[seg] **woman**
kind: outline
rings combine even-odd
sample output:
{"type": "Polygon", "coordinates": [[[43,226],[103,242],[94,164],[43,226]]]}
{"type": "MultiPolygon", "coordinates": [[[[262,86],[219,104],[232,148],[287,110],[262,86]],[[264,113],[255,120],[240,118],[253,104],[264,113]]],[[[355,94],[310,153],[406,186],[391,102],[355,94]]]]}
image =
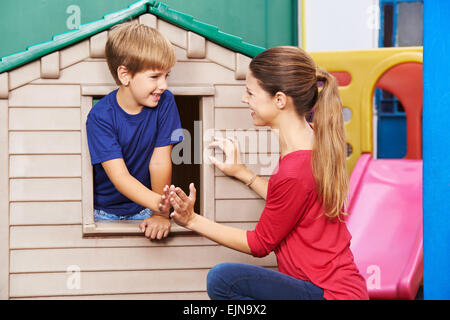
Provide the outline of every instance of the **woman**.
{"type": "Polygon", "coordinates": [[[210,146],[222,148],[227,158],[223,163],[212,157],[211,161],[226,174],[241,180],[267,201],[255,230],[247,231],[221,225],[196,214],[193,210],[196,195],[194,185],[190,185],[189,197],[180,189],[173,186],[165,188],[164,196],[174,208],[172,215],[175,222],[227,247],[261,258],[274,250],[277,258],[279,272],[255,266],[235,263],[219,264],[210,270],[207,281],[208,294],[213,299],[368,299],[365,281],[356,267],[350,247],[351,236],[341,218],[348,191],[348,178],[346,170],[346,147],[342,106],[335,78],[327,72],[317,67],[311,57],[302,49],[295,47],[275,47],[262,52],[251,61],[246,80],[246,90],[242,100],[251,108],[254,126],[269,126],[279,133],[279,142],[281,153],[278,166],[268,182],[254,174],[241,163],[237,141],[217,138],[210,146]],[[313,127],[305,118],[314,112],[313,127]],[[323,86],[320,94],[318,87],[319,81],[323,86]]]}

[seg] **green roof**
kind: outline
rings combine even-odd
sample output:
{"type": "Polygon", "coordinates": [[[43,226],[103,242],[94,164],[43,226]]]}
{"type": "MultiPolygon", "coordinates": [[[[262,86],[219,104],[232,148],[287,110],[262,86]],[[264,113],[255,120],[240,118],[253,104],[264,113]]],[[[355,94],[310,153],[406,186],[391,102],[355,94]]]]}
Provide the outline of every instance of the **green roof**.
{"type": "Polygon", "coordinates": [[[27,47],[25,51],[14,54],[4,57],[0,60],[0,73],[10,70],[31,61],[80,41],[112,27],[117,24],[136,17],[145,13],[150,13],[166,21],[182,28],[196,33],[218,44],[234,51],[239,52],[250,57],[254,57],[259,53],[264,50],[264,48],[243,42],[241,38],[219,31],[218,27],[210,25],[194,19],[193,17],[169,8],[166,4],[152,0],[142,0],[129,5],[128,8],[104,16],[103,19],[82,25],[77,29],[53,36],[52,40],[27,47]]]}

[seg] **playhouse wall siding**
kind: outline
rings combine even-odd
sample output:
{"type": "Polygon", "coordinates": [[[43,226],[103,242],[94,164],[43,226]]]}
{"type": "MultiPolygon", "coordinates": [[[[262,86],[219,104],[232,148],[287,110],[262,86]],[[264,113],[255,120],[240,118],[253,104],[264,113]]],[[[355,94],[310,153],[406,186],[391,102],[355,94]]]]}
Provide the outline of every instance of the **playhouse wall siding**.
{"type": "MultiPolygon", "coordinates": [[[[210,268],[221,262],[242,262],[276,268],[274,253],[262,259],[252,257],[218,245],[203,237],[193,234],[174,234],[161,241],[151,241],[142,236],[83,237],[82,218],[83,179],[81,154],[82,146],[81,96],[82,88],[90,85],[114,87],[114,81],[110,75],[97,43],[105,41],[105,32],[65,49],[50,57],[32,62],[9,73],[9,98],[0,100],[0,251],[0,298],[20,299],[24,298],[139,299],[206,299],[206,276],[210,268]],[[81,271],[80,289],[68,289],[67,282],[71,274],[67,271],[69,266],[78,266],[81,271]],[[54,67],[51,63],[59,64],[58,70],[54,67]]],[[[240,101],[245,84],[242,77],[243,65],[250,60],[243,57],[183,30],[145,15],[141,20],[156,25],[173,42],[179,61],[171,73],[169,86],[214,86],[214,125],[218,133],[225,134],[227,129],[254,130],[248,109],[240,101]],[[205,57],[190,59],[188,55],[201,56],[204,51],[205,57]]],[[[209,171],[214,175],[214,215],[216,220],[225,224],[245,229],[253,229],[264,206],[264,200],[243,184],[223,175],[218,169],[209,171]]],[[[242,152],[245,160],[257,159],[249,167],[267,178],[277,161],[279,155],[274,144],[262,141],[264,153],[250,145],[242,152]]]]}

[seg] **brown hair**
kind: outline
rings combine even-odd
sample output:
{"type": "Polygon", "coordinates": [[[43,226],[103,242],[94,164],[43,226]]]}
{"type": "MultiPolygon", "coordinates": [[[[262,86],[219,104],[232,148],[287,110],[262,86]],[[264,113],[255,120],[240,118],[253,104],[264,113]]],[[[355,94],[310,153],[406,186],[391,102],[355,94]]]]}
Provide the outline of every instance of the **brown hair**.
{"type": "Polygon", "coordinates": [[[312,154],[312,169],[319,197],[322,201],[326,216],[333,218],[343,214],[343,210],[348,194],[348,177],[346,167],[346,148],[344,122],[342,110],[342,105],[335,78],[329,73],[318,67],[310,56],[303,50],[297,47],[282,46],[269,49],[257,55],[250,63],[250,71],[265,91],[273,96],[278,92],[282,92],[292,98],[297,112],[300,116],[307,116],[313,111],[314,144],[312,154]],[[318,81],[324,84],[319,94],[318,81]]]}
{"type": "Polygon", "coordinates": [[[117,71],[118,67],[122,65],[126,67],[133,77],[138,72],[149,69],[154,70],[167,70],[171,68],[175,65],[176,61],[174,50],[170,42],[160,33],[155,29],[142,24],[131,22],[127,22],[114,26],[111,30],[110,35],[105,46],[105,52],[108,66],[113,77],[117,84],[121,84],[118,78],[117,71]]]}

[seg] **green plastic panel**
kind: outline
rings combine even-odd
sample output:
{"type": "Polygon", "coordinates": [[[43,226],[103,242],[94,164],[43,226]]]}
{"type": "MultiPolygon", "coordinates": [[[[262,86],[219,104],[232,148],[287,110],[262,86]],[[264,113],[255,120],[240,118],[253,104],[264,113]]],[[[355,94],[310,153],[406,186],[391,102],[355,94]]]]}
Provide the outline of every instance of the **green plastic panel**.
{"type": "Polygon", "coordinates": [[[148,11],[147,6],[149,2],[153,3],[155,1],[143,0],[134,3],[127,8],[104,16],[103,19],[82,25],[77,29],[53,36],[52,40],[27,47],[25,51],[7,56],[3,58],[0,63],[0,73],[19,66],[29,61],[33,60],[82,40],[111,27],[112,26],[128,19],[139,15],[148,11]]]}
{"type": "MultiPolygon", "coordinates": [[[[43,0],[37,1],[25,0],[19,1],[3,0],[1,17],[6,12],[14,18],[19,10],[23,21],[18,28],[37,30],[27,34],[27,44],[38,43],[28,47],[23,51],[3,57],[0,62],[0,73],[14,68],[52,52],[80,41],[125,20],[135,17],[146,12],[150,12],[167,21],[202,35],[210,40],[228,48],[252,57],[268,47],[276,45],[296,45],[297,29],[296,17],[297,0],[249,0],[241,3],[235,0],[199,0],[193,1],[167,0],[163,3],[152,0],[143,0],[128,4],[130,0],[91,1],[87,0],[70,1],[64,0],[43,0]],[[39,32],[41,25],[47,27],[53,23],[61,24],[61,7],[65,13],[66,25],[78,23],[78,29],[65,32],[53,36],[51,40],[40,43],[32,41],[39,32]],[[52,17],[35,26],[38,14],[32,15],[36,8],[46,8],[47,12],[41,16],[52,17]],[[241,34],[248,35],[250,32],[257,42],[262,42],[264,46],[254,45],[243,41],[241,34]],[[91,22],[85,22],[91,17],[85,12],[96,12],[90,16],[96,16],[102,11],[107,12],[113,12],[91,22]],[[110,10],[125,3],[128,7],[117,11],[110,10]],[[168,7],[167,2],[170,6],[183,7],[183,11],[168,7]],[[219,22],[216,24],[208,24],[211,20],[219,22]],[[213,7],[214,14],[210,11],[213,7]],[[236,33],[231,34],[236,29],[236,33]]],[[[17,33],[11,26],[13,22],[4,17],[1,28],[6,36],[0,45],[0,50],[5,51],[6,47],[24,39],[13,35],[17,33]]]]}
{"type": "Polygon", "coordinates": [[[169,8],[166,4],[160,2],[149,8],[149,12],[161,18],[205,37],[235,51],[237,51],[252,57],[264,50],[264,48],[243,42],[241,38],[219,31],[218,27],[214,26],[195,20],[193,17],[183,13],[178,12],[169,8]]]}

